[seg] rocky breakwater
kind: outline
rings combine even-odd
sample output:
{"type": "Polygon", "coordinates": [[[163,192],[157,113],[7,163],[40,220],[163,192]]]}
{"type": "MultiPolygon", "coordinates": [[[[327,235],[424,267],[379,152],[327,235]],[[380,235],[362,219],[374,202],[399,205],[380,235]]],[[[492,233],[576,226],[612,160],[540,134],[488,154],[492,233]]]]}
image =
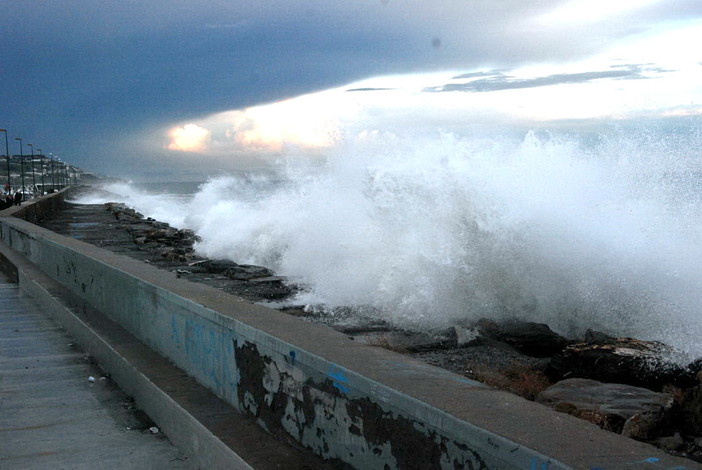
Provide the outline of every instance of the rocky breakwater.
{"type": "Polygon", "coordinates": [[[172,228],[169,224],[148,218],[120,203],[107,203],[106,208],[113,213],[121,228],[129,234],[138,250],[150,256],[140,258],[154,265],[175,272],[178,276],[197,282],[207,283],[248,300],[258,302],[279,300],[290,296],[298,290],[282,276],[276,276],[274,272],[265,267],[246,264],[239,264],[229,260],[215,260],[202,257],[195,254],[194,245],[199,239],[192,230],[172,228]]]}

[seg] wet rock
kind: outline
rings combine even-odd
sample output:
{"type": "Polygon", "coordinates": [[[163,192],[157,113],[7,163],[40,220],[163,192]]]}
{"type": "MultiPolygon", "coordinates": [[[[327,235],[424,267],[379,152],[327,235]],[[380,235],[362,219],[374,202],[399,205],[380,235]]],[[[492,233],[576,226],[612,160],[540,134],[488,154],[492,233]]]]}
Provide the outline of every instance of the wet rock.
{"type": "Polygon", "coordinates": [[[566,378],[588,378],[604,382],[621,383],[657,390],[661,390],[664,385],[669,384],[680,386],[689,386],[692,379],[690,372],[676,362],[677,352],[672,348],[660,342],[639,340],[631,338],[614,338],[599,334],[591,335],[586,338],[590,340],[569,345],[563,351],[552,358],[546,372],[555,380],[566,378]]]}
{"type": "Polygon", "coordinates": [[[155,252],[162,257],[172,261],[185,261],[189,258],[189,253],[185,250],[181,248],[168,246],[163,246],[155,249],[155,252]]]}
{"type": "Polygon", "coordinates": [[[137,212],[132,209],[128,208],[122,203],[106,203],[105,205],[107,210],[111,211],[117,220],[129,222],[130,221],[138,221],[143,219],[143,215],[137,212]]]}
{"type": "Polygon", "coordinates": [[[520,321],[510,321],[499,323],[489,320],[481,320],[478,324],[478,330],[484,336],[507,344],[519,351],[527,355],[534,357],[549,357],[561,351],[568,344],[568,340],[554,332],[545,324],[520,321]]]}
{"type": "Polygon", "coordinates": [[[459,348],[476,345],[480,343],[482,336],[479,329],[476,327],[470,327],[454,326],[450,332],[450,334],[455,340],[455,346],[459,348]]]}
{"type": "Polygon", "coordinates": [[[647,441],[660,436],[661,432],[666,428],[671,420],[671,414],[668,408],[644,412],[636,414],[628,419],[626,421],[621,432],[623,436],[642,441],[647,441]]]}
{"type": "Polygon", "coordinates": [[[698,384],[702,384],[702,358],[698,358],[689,364],[686,369],[689,376],[695,378],[698,384]]]}
{"type": "Polygon", "coordinates": [[[177,232],[177,230],[171,227],[158,227],[148,232],[147,237],[148,238],[155,241],[164,241],[169,240],[173,238],[177,232]]]}
{"type": "Polygon", "coordinates": [[[664,437],[658,439],[653,443],[657,446],[669,452],[678,450],[683,447],[684,441],[679,433],[677,433],[672,436],[664,437]]]}
{"type": "Polygon", "coordinates": [[[199,241],[199,237],[191,230],[187,229],[178,229],[172,238],[180,240],[187,242],[191,244],[197,241],[199,241]]]}
{"type": "Polygon", "coordinates": [[[629,420],[627,431],[632,436],[636,434],[647,435],[653,428],[660,428],[661,424],[667,419],[673,400],[670,395],[656,392],[643,388],[624,384],[604,383],[593,380],[576,378],[560,381],[537,395],[536,401],[556,409],[590,421],[604,428],[617,432],[621,432],[629,420]],[[653,421],[641,426],[640,430],[634,429],[637,423],[645,420],[653,421]],[[633,418],[638,415],[645,415],[645,418],[633,418]]]}
{"type": "Polygon", "coordinates": [[[679,417],[681,429],[690,435],[698,436],[702,436],[702,386],[699,385],[683,391],[680,399],[679,408],[679,417]]]}
{"type": "Polygon", "coordinates": [[[250,280],[251,283],[257,285],[265,285],[263,284],[272,285],[279,285],[285,282],[286,278],[281,276],[268,276],[266,277],[254,278],[250,280]]]}
{"type": "Polygon", "coordinates": [[[236,265],[225,270],[224,274],[231,279],[238,280],[244,280],[246,281],[258,278],[266,278],[274,276],[276,274],[271,270],[262,266],[248,265],[236,265]]]}
{"type": "Polygon", "coordinates": [[[229,269],[234,268],[238,266],[238,264],[232,261],[226,260],[215,260],[207,259],[209,260],[204,260],[193,263],[191,263],[192,268],[192,272],[206,273],[215,274],[221,274],[225,273],[229,269]]]}
{"type": "Polygon", "coordinates": [[[133,237],[139,236],[143,236],[149,238],[149,235],[153,229],[153,227],[151,224],[140,221],[136,221],[124,226],[125,228],[133,237]]]}
{"type": "Polygon", "coordinates": [[[384,331],[370,332],[356,336],[357,340],[364,342],[371,345],[378,346],[391,350],[405,353],[449,349],[453,343],[450,338],[429,333],[409,331],[394,330],[392,331],[384,331]]]}

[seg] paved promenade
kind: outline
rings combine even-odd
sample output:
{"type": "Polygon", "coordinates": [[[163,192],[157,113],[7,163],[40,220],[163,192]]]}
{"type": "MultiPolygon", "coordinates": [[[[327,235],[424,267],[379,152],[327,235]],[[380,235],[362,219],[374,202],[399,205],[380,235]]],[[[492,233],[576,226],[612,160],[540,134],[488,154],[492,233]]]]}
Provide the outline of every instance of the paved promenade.
{"type": "Polygon", "coordinates": [[[0,469],[189,469],[195,466],[159,432],[154,434],[148,429],[153,426],[144,414],[136,410],[128,397],[122,392],[78,349],[64,330],[51,319],[41,314],[31,299],[19,293],[17,285],[9,282],[4,274],[0,273],[0,469]]]}

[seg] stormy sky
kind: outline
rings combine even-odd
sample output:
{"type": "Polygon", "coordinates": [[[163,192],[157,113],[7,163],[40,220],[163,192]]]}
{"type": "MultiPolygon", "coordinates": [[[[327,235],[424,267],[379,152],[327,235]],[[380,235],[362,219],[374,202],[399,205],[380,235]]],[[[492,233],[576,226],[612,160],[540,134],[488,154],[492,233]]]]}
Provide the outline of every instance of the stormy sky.
{"type": "MultiPolygon", "coordinates": [[[[702,40],[702,3],[696,0],[500,0],[376,1],[278,0],[247,2],[236,0],[160,0],[115,2],[79,0],[1,1],[0,126],[9,130],[10,138],[19,137],[84,168],[115,176],[197,178],[205,173],[255,164],[257,150],[280,152],[280,146],[269,145],[273,126],[279,139],[293,140],[302,134],[310,142],[322,139],[291,127],[305,119],[317,132],[331,121],[360,130],[372,114],[374,127],[382,126],[378,113],[402,125],[409,123],[414,111],[422,109],[442,122],[462,114],[445,95],[459,96],[494,95],[479,104],[480,109],[501,112],[497,94],[605,82],[630,83],[638,95],[627,98],[642,104],[651,93],[649,83],[686,83],[677,94],[655,104],[656,109],[700,106],[700,75],[702,55],[694,50],[702,40]],[[653,43],[672,48],[647,57],[653,43]],[[658,57],[677,59],[663,65],[658,57]],[[350,111],[349,96],[357,97],[350,111]],[[403,96],[391,94],[404,89],[403,96]]],[[[562,116],[554,111],[555,118],[592,117],[595,111],[576,116],[562,116]]],[[[531,95],[533,99],[548,100],[548,95],[531,95]]]]}

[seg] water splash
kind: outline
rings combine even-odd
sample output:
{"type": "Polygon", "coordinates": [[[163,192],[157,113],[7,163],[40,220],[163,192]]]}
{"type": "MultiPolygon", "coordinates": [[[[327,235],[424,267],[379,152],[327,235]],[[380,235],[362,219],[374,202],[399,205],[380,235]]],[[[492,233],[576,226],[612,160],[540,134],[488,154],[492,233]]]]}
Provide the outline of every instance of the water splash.
{"type": "Polygon", "coordinates": [[[145,197],[134,204],[137,209],[153,217],[193,228],[203,240],[196,247],[202,255],[270,266],[281,274],[298,277],[312,288],[297,301],[312,304],[371,307],[391,322],[424,326],[444,325],[457,320],[485,317],[522,319],[547,323],[554,329],[573,336],[590,327],[614,334],[661,340],[694,355],[702,355],[700,307],[702,303],[702,199],[699,132],[673,133],[641,128],[582,138],[530,133],[520,139],[485,137],[461,138],[448,134],[432,139],[404,139],[376,133],[357,139],[322,162],[288,165],[285,184],[223,176],[206,183],[191,201],[168,207],[183,219],[157,212],[164,207],[145,197]]]}

